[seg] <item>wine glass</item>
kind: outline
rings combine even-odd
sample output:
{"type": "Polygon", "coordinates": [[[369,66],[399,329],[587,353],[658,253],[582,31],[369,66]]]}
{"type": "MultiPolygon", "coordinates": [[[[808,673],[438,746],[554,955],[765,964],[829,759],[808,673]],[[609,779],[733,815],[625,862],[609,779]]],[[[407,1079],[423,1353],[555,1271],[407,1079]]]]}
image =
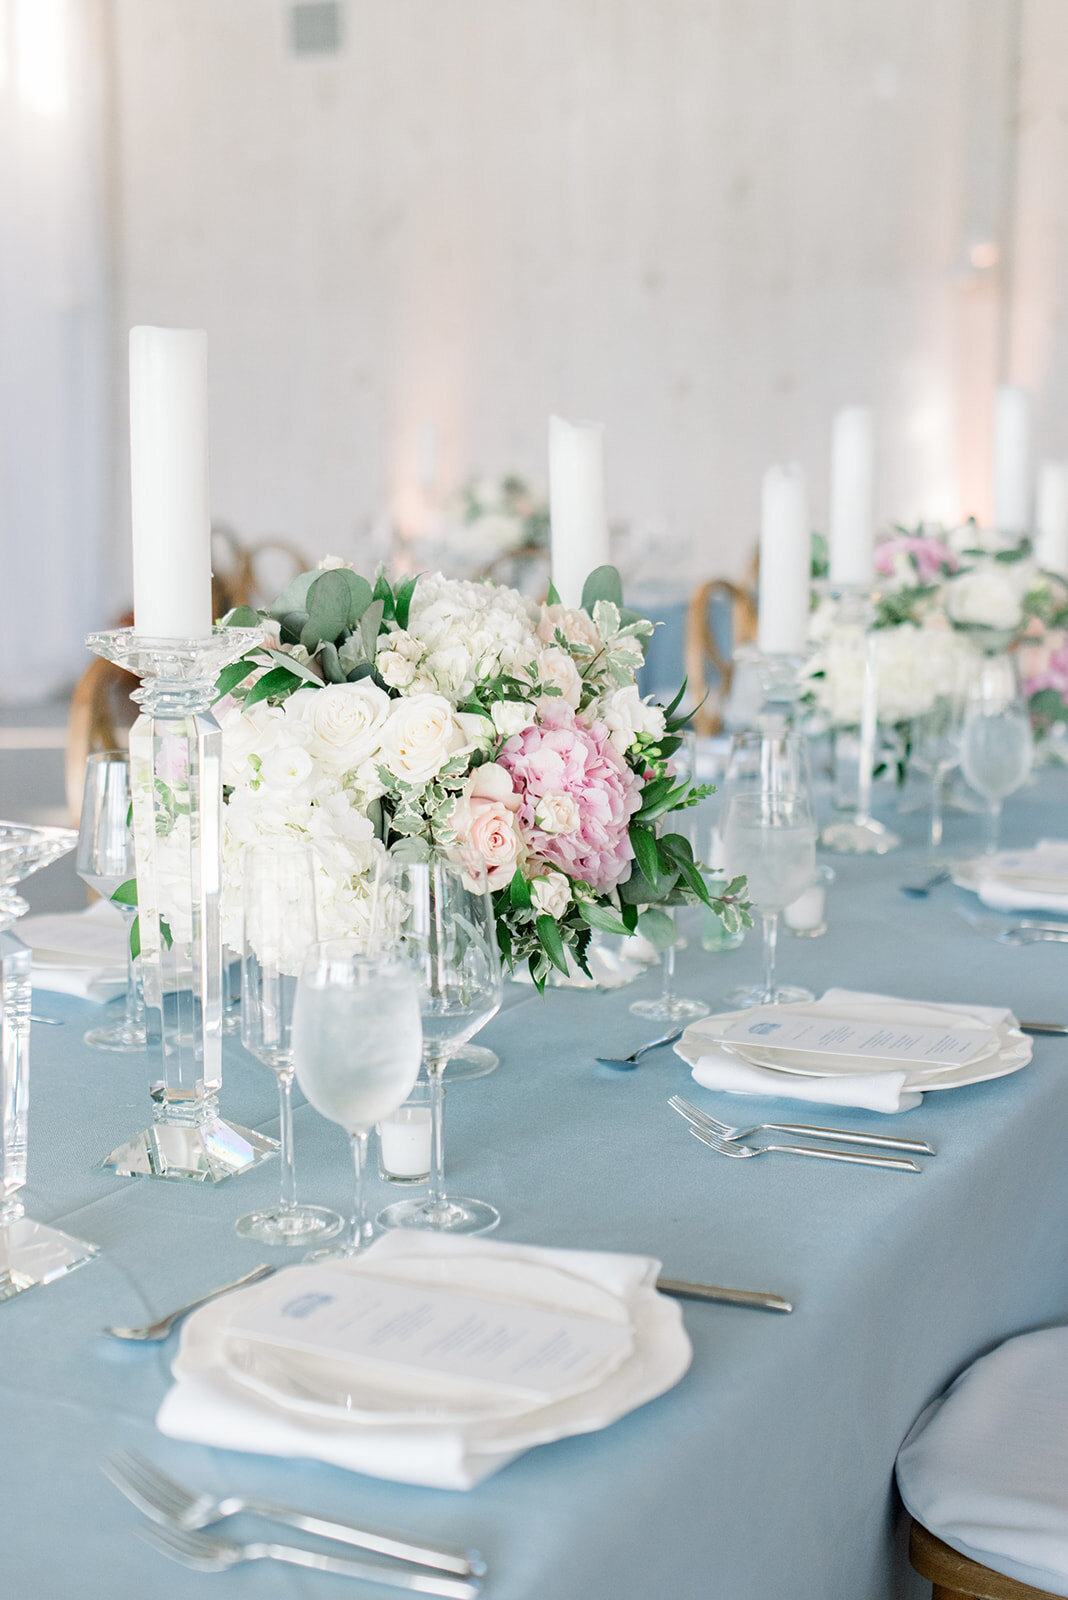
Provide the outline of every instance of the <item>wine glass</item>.
{"type": "Polygon", "coordinates": [[[406,1101],[417,1079],[422,1051],[420,986],[413,966],[397,948],[368,949],[367,942],[351,939],[322,941],[309,951],[297,987],[293,1019],[293,1054],[298,1082],[308,1101],[320,1114],[344,1128],[350,1137],[354,1170],[354,1201],[350,1237],[340,1245],[315,1255],[357,1255],[371,1234],[363,1188],[368,1134],[374,1124],[387,1118],[406,1101]]]}
{"type": "Polygon", "coordinates": [[[961,739],[961,767],[968,782],[984,799],[987,805],[985,851],[988,856],[997,852],[1003,798],[1019,789],[1028,777],[1035,755],[1029,710],[1019,684],[1014,659],[1008,654],[985,655],[979,662],[968,690],[961,739]]]}
{"type": "MultiPolygon", "coordinates": [[[[116,890],[135,877],[134,847],[130,817],[131,801],[129,759],[124,751],[110,750],[91,754],[87,761],[75,865],[80,878],[102,898],[110,901],[116,890]]],[[[146,1026],[144,1004],[137,961],[133,952],[130,935],[137,912],[137,905],[115,902],[126,926],[126,973],[125,1012],[121,1021],[96,1027],[84,1033],[84,1042],[92,1048],[123,1053],[137,1052],[146,1048],[146,1026]]]]}
{"type": "Polygon", "coordinates": [[[959,654],[949,669],[950,682],[935,697],[930,706],[912,722],[912,759],[916,767],[929,775],[931,788],[928,845],[932,856],[940,850],[943,841],[944,803],[947,779],[961,761],[961,740],[968,682],[969,658],[959,654]]]}
{"type": "Polygon", "coordinates": [[[740,1005],[786,1003],[813,998],[807,990],[775,986],[776,951],[779,913],[795,901],[811,882],[815,869],[816,828],[807,792],[766,791],[736,794],[730,799],[724,836],[724,849],[730,875],[745,874],[750,899],[761,914],[763,929],[764,969],[763,989],[756,997],[740,996],[740,1005]]]}
{"type": "Polygon", "coordinates": [[[414,966],[421,997],[424,1061],[431,1094],[432,1144],[429,1190],[425,1199],[402,1200],[381,1211],[378,1221],[384,1226],[461,1233],[478,1233],[494,1227],[500,1218],[495,1208],[482,1201],[445,1196],[443,1170],[443,1073],[450,1055],[473,1037],[498,1010],[501,1000],[501,978],[494,912],[483,868],[463,867],[437,852],[424,861],[397,860],[398,879],[406,914],[400,940],[414,966]]]}
{"type": "Polygon", "coordinates": [[[280,1195],[278,1204],[243,1215],[234,1225],[239,1234],[270,1245],[297,1245],[313,1237],[328,1239],[340,1230],[343,1220],[334,1211],[296,1203],[293,1143],[292,1086],[294,1078],[293,1015],[298,978],[305,955],[316,938],[315,858],[310,846],[296,842],[275,841],[250,846],[243,856],[243,923],[241,1035],[244,1048],[276,1074],[280,1105],[280,1195]]]}

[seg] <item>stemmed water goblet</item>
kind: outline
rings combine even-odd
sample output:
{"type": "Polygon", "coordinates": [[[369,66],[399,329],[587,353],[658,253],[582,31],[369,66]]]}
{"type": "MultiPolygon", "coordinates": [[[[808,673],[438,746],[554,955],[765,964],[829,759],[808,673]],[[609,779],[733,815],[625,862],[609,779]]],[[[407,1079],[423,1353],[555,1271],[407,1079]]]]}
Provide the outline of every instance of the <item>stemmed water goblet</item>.
{"type": "Polygon", "coordinates": [[[404,917],[400,940],[417,978],[422,1012],[423,1058],[430,1090],[432,1137],[429,1189],[425,1198],[399,1201],[380,1213],[378,1220],[384,1226],[457,1233],[479,1233],[495,1226],[500,1216],[494,1207],[482,1201],[445,1195],[443,1169],[443,1073],[450,1055],[472,1038],[499,1009],[502,991],[495,917],[483,866],[462,866],[437,852],[425,860],[397,860],[397,881],[404,917]]]}
{"type": "MultiPolygon", "coordinates": [[[[110,901],[117,890],[135,877],[134,847],[130,815],[131,801],[129,759],[124,751],[110,750],[91,754],[87,760],[75,864],[79,877],[103,899],[110,901]]],[[[125,949],[127,970],[124,1017],[119,1022],[95,1027],[85,1033],[84,1042],[92,1048],[127,1053],[146,1049],[146,1020],[138,967],[130,935],[137,912],[137,905],[115,902],[126,927],[125,949]]]]}
{"type": "Polygon", "coordinates": [[[1035,758],[1030,714],[1019,684],[1014,657],[1003,653],[982,656],[968,689],[961,740],[961,765],[966,780],[986,801],[985,853],[992,856],[998,848],[1002,804],[1005,798],[1025,784],[1035,758]]]}
{"type": "Polygon", "coordinates": [[[333,1210],[296,1203],[293,1139],[292,1090],[294,1075],[293,1013],[298,980],[305,956],[317,938],[315,860],[311,846],[297,842],[276,841],[249,846],[243,856],[243,925],[241,1035],[244,1048],[275,1073],[279,1090],[281,1179],[279,1203],[242,1216],[235,1225],[239,1234],[270,1245],[299,1245],[313,1238],[328,1239],[339,1231],[343,1221],[333,1210]]]}
{"type": "Polygon", "coordinates": [[[734,794],[729,801],[724,834],[724,847],[729,873],[746,875],[750,900],[762,917],[764,970],[762,991],[733,997],[738,1005],[786,1003],[813,998],[809,991],[795,987],[776,986],[775,973],[779,914],[796,900],[812,880],[815,868],[816,827],[808,794],[803,790],[764,789],[759,792],[734,794]]]}
{"type": "Polygon", "coordinates": [[[397,947],[373,940],[340,939],[319,943],[308,952],[297,988],[293,1022],[293,1051],[298,1082],[310,1104],[324,1117],[339,1124],[349,1134],[354,1170],[354,1200],[350,1235],[336,1246],[314,1252],[314,1258],[357,1255],[372,1232],[366,1211],[364,1178],[369,1130],[401,1107],[411,1092],[419,1072],[422,1045],[419,983],[412,965],[397,947]]]}

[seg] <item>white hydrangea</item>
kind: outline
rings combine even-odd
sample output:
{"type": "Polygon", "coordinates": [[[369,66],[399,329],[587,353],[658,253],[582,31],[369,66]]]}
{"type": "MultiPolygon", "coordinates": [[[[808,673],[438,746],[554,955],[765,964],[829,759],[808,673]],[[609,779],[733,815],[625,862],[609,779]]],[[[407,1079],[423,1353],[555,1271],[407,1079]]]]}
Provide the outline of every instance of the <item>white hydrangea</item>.
{"type": "MultiPolygon", "coordinates": [[[[885,725],[911,720],[928,712],[939,696],[957,693],[972,649],[965,637],[937,622],[919,626],[910,623],[878,630],[875,635],[878,672],[878,719],[885,725]]],[[[835,727],[848,727],[860,725],[864,671],[862,639],[854,634],[827,632],[806,667],[819,709],[835,727]]]]}
{"type": "Polygon", "coordinates": [[[376,663],[385,682],[408,691],[439,693],[455,705],[470,697],[478,681],[502,673],[524,677],[544,648],[537,638],[538,606],[511,588],[448,578],[436,573],[421,576],[414,592],[406,630],[392,632],[382,642],[376,663]]]}

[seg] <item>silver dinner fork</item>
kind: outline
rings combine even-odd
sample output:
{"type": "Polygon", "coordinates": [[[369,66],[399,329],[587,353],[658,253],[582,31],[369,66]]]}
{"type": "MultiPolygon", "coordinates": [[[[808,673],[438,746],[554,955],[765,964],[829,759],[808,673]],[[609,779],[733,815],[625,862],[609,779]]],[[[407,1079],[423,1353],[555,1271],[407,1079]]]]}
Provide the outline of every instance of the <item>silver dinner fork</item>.
{"type": "Polygon", "coordinates": [[[338,1540],[385,1556],[469,1578],[484,1573],[486,1566],[478,1552],[425,1546],[396,1535],[365,1529],[344,1521],[334,1520],[271,1502],[235,1494],[219,1497],[191,1491],[135,1452],[125,1452],[102,1463],[103,1474],[152,1522],[172,1530],[194,1532],[242,1512],[273,1520],[302,1531],[338,1540]]]}
{"type": "Polygon", "coordinates": [[[759,1131],[781,1132],[871,1145],[886,1148],[906,1150],[931,1155],[935,1153],[931,1146],[923,1141],[877,1135],[810,1125],[777,1123],[755,1125],[745,1128],[739,1128],[724,1123],[702,1111],[678,1095],[669,1098],[668,1105],[694,1126],[698,1126],[728,1142],[743,1140],[759,1131]]]}
{"type": "Polygon", "coordinates": [[[242,1543],[206,1533],[151,1526],[139,1530],[142,1538],[166,1555],[198,1571],[222,1571],[244,1562],[266,1559],[415,1592],[445,1597],[449,1600],[476,1600],[482,1587],[478,1578],[462,1579],[424,1570],[420,1571],[347,1557],[338,1557],[300,1547],[267,1542],[242,1543]]]}
{"type": "Polygon", "coordinates": [[[730,1142],[691,1124],[689,1132],[709,1148],[726,1156],[744,1159],[768,1153],[790,1153],[819,1159],[873,1166],[903,1171],[919,1172],[923,1170],[911,1160],[889,1157],[884,1157],[791,1144],[754,1146],[743,1143],[730,1142]]]}

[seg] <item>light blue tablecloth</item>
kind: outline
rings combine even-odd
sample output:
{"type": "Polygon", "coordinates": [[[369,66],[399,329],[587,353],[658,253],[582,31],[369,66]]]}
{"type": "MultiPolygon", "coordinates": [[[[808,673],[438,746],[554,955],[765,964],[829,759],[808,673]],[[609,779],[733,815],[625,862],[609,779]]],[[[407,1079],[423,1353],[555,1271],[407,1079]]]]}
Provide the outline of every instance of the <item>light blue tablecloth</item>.
{"type": "MultiPolygon", "coordinates": [[[[454,1189],[498,1202],[504,1239],[652,1253],[673,1276],[780,1291],[798,1307],[790,1318],[694,1304],[684,1309],[695,1352],[692,1369],[674,1391],[601,1433],[539,1448],[468,1494],[409,1489],[331,1469],[182,1446],[155,1435],[152,1418],[167,1384],[169,1349],[121,1346],[97,1335],[102,1322],[138,1322],[252,1266],[265,1252],[234,1235],[232,1220],[275,1192],[275,1164],[212,1190],[106,1176],[91,1164],[146,1119],[145,1059],[91,1054],[79,1039],[95,1008],[41,992],[36,1004],[68,1025],[34,1028],[30,1211],[100,1244],[99,1263],[0,1306],[0,1592],[24,1600],[340,1595],[341,1580],[262,1564],[215,1578],[177,1568],[137,1540],[138,1517],[99,1474],[100,1457],[117,1446],[136,1446],[193,1483],[250,1490],[428,1536],[478,1542],[492,1565],[486,1600],[871,1600],[910,1592],[892,1483],[896,1449],[923,1405],[976,1356],[1018,1330],[1068,1318],[1068,1040],[1038,1039],[1032,1068],[1003,1080],[929,1098],[891,1125],[933,1141],[939,1152],[920,1177],[782,1158],[730,1163],[701,1148],[665,1103],[670,1093],[692,1089],[685,1065],[667,1050],[626,1076],[595,1067],[594,1052],[622,1053],[650,1035],[627,1003],[659,982],[655,973],[621,994],[524,996],[483,1035],[504,1057],[497,1074],[449,1092],[447,1154],[454,1189]]],[[[830,983],[932,999],[1004,1003],[1031,1019],[1068,1016],[1065,948],[1002,949],[954,914],[964,895],[944,886],[925,902],[908,901],[897,888],[920,864],[913,849],[877,862],[840,861],[826,939],[782,942],[782,972],[819,990],[830,983]]],[[[349,1173],[342,1134],[303,1106],[296,1115],[300,1189],[305,1197],[344,1207],[349,1173]]],[[[273,1129],[274,1082],[235,1045],[227,1047],[224,1109],[250,1126],[273,1129]]],[[[681,985],[714,1001],[759,965],[755,940],[731,955],[705,956],[695,938],[679,961],[681,985]]],[[[1067,779],[1059,773],[1006,807],[1007,843],[1063,832],[1067,779]]],[[[797,1103],[725,1099],[693,1088],[694,1098],[737,1119],[799,1113],[797,1103]]],[[[806,1120],[892,1126],[870,1114],[814,1109],[806,1120]]],[[[976,834],[975,819],[951,819],[954,831],[976,834]]]]}

